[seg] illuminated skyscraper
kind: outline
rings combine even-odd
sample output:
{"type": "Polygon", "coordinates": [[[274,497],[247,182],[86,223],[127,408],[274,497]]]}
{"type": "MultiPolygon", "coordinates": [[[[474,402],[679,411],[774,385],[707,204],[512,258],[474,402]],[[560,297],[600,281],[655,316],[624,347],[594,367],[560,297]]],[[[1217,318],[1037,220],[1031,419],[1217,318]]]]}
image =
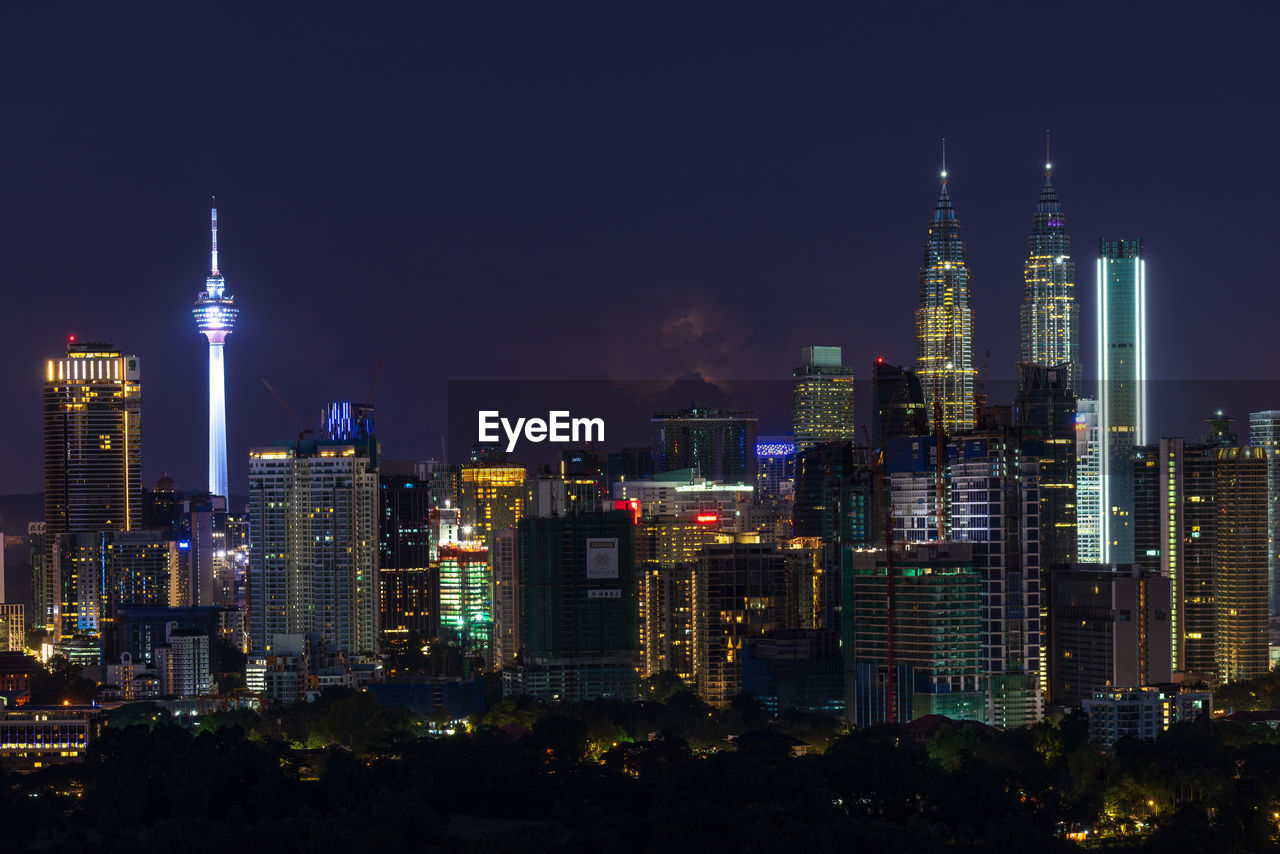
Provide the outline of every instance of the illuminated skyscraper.
{"type": "Polygon", "coordinates": [[[1080,393],[1079,316],[1075,296],[1075,269],[1070,257],[1070,242],[1060,204],[1051,180],[1051,166],[1046,157],[1045,181],[1033,220],[1033,229],[1028,242],[1028,253],[1024,268],[1024,299],[1021,310],[1021,362],[1047,367],[1067,366],[1068,375],[1066,388],[1076,394],[1080,393]]]}
{"type": "Polygon", "coordinates": [[[840,347],[814,346],[802,348],[803,364],[793,370],[793,433],[798,449],[803,450],[816,444],[829,441],[856,441],[856,424],[854,412],[855,383],[853,369],[842,365],[842,351],[840,347]]]}
{"type": "Polygon", "coordinates": [[[1146,443],[1146,394],[1145,263],[1142,257],[1142,243],[1141,239],[1100,240],[1097,270],[1100,461],[1101,553],[1102,563],[1130,563],[1134,562],[1133,509],[1133,454],[1135,446],[1146,443]]]}
{"type": "Polygon", "coordinates": [[[1101,447],[1098,411],[1098,400],[1081,397],[1077,402],[1077,412],[1075,423],[1076,488],[1077,558],[1080,563],[1101,563],[1102,546],[1101,473],[1101,447]]]}
{"type": "Polygon", "coordinates": [[[1269,670],[1268,632],[1267,523],[1267,458],[1264,449],[1227,447],[1217,450],[1216,492],[1215,501],[1218,518],[1214,595],[1216,610],[1216,675],[1220,684],[1264,676],[1269,670]]]}
{"type": "Polygon", "coordinates": [[[1250,435],[1250,446],[1265,449],[1268,461],[1268,564],[1270,613],[1274,616],[1280,616],[1280,459],[1280,411],[1269,410],[1251,413],[1249,417],[1250,435]]]}
{"type": "Polygon", "coordinates": [[[975,427],[974,386],[976,373],[972,360],[972,314],[969,302],[969,276],[965,259],[965,248],[959,232],[960,226],[950,199],[944,158],[940,193],[929,228],[920,275],[920,303],[916,313],[917,337],[917,372],[924,392],[928,417],[933,421],[936,408],[940,408],[943,429],[948,433],[970,430],[975,427]]]}
{"type": "Polygon", "coordinates": [[[199,331],[207,338],[209,345],[209,492],[214,495],[229,497],[227,466],[224,373],[224,347],[226,338],[232,331],[238,312],[232,296],[225,291],[225,281],[218,268],[217,227],[216,201],[211,210],[211,271],[206,280],[205,290],[199,293],[193,311],[199,331]]]}
{"type": "Polygon", "coordinates": [[[325,440],[299,440],[251,450],[249,462],[250,511],[249,622],[251,649],[258,653],[274,653],[279,634],[319,633],[325,646],[347,653],[349,658],[375,656],[378,646],[379,471],[360,446],[325,440]]]}
{"type": "MultiPolygon", "coordinates": [[[[56,597],[64,582],[58,579],[53,563],[53,548],[59,534],[133,530],[141,527],[142,515],[140,408],[141,395],[139,361],[104,343],[76,343],[72,336],[64,358],[47,360],[43,395],[45,495],[45,548],[46,590],[56,597]]],[[[51,618],[55,632],[60,632],[58,613],[51,618]]],[[[51,598],[48,607],[58,607],[58,598],[51,598]]]]}

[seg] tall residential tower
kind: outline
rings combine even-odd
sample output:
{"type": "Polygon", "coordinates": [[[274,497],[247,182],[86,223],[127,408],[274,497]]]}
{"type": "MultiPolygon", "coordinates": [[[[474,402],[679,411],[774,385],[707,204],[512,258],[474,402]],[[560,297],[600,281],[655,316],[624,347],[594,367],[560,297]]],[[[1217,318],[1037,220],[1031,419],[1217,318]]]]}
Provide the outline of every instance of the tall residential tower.
{"type": "Polygon", "coordinates": [[[975,428],[974,384],[976,375],[972,357],[972,314],[969,302],[968,273],[959,223],[950,199],[944,158],[940,194],[929,227],[920,274],[920,302],[916,314],[917,336],[917,371],[925,396],[929,418],[933,421],[936,411],[940,412],[943,429],[949,434],[975,428]]]}
{"type": "Polygon", "coordinates": [[[205,290],[199,293],[193,311],[199,331],[207,338],[209,345],[209,492],[214,495],[229,497],[226,437],[224,375],[224,348],[226,337],[232,332],[238,311],[234,304],[234,297],[226,293],[224,279],[218,269],[217,218],[216,199],[211,205],[211,271],[206,280],[205,290]]]}
{"type": "Polygon", "coordinates": [[[1033,220],[1033,229],[1028,241],[1028,251],[1024,269],[1024,299],[1021,309],[1021,362],[1047,367],[1068,365],[1067,388],[1078,396],[1080,392],[1081,373],[1079,354],[1079,316],[1075,296],[1075,269],[1070,257],[1070,242],[1061,208],[1051,179],[1052,169],[1046,155],[1045,180],[1033,220]]]}

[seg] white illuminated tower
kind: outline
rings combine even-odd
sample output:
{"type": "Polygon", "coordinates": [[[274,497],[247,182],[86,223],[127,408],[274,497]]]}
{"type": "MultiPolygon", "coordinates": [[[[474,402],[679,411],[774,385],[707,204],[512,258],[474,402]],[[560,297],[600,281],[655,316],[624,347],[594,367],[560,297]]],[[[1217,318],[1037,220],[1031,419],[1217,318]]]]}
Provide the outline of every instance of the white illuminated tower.
{"type": "Polygon", "coordinates": [[[216,198],[211,204],[211,270],[204,290],[198,295],[193,312],[199,331],[207,338],[209,345],[209,489],[212,494],[229,498],[226,435],[224,377],[224,347],[226,337],[232,332],[238,311],[234,304],[234,298],[225,291],[225,282],[218,268],[217,227],[216,198]]]}

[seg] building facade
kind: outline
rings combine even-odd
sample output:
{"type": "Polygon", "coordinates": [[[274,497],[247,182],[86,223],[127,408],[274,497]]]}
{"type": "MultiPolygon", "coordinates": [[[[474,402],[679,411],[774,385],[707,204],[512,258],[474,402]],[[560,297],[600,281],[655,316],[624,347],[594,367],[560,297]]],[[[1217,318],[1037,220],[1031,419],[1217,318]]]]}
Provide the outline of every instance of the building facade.
{"type": "Polygon", "coordinates": [[[940,415],[943,430],[949,434],[973,429],[976,425],[974,396],[976,373],[972,353],[973,322],[969,291],[969,275],[959,223],[949,195],[947,172],[944,166],[940,193],[928,231],[919,278],[920,285],[919,306],[916,312],[917,346],[916,370],[922,387],[930,424],[940,415]]]}
{"type": "Polygon", "coordinates": [[[1134,447],[1146,443],[1146,280],[1141,239],[1100,239],[1097,266],[1098,367],[1100,451],[1101,563],[1132,563],[1134,559],[1133,505],[1134,493],[1132,460],[1134,447]]]}
{"type": "Polygon", "coordinates": [[[853,368],[842,365],[842,348],[829,346],[811,346],[802,349],[802,364],[792,371],[793,395],[793,435],[798,448],[803,449],[819,443],[831,441],[855,441],[857,428],[855,413],[855,382],[853,368]]]}
{"type": "Polygon", "coordinates": [[[276,634],[317,633],[326,645],[350,657],[372,657],[378,650],[378,472],[371,459],[357,453],[356,446],[321,440],[299,440],[250,450],[250,500],[249,625],[251,649],[258,653],[272,653],[276,634]]]}
{"type": "Polygon", "coordinates": [[[1046,162],[1044,184],[1035,212],[1024,269],[1024,297],[1021,309],[1020,363],[1056,368],[1065,372],[1064,383],[1066,389],[1076,394],[1080,393],[1081,371],[1079,352],[1079,312],[1075,296],[1075,269],[1070,252],[1070,243],[1061,206],[1052,182],[1051,164],[1046,162]]]}
{"type": "Polygon", "coordinates": [[[1216,672],[1219,683],[1251,679],[1269,672],[1268,626],[1269,616],[1267,561],[1267,496],[1268,458],[1264,448],[1221,448],[1217,453],[1216,506],[1218,521],[1214,594],[1216,607],[1216,672]]]}
{"type": "Polygon", "coordinates": [[[693,407],[686,410],[656,413],[650,421],[650,436],[655,474],[679,470],[692,469],[695,476],[718,482],[754,484],[757,468],[755,450],[757,438],[757,419],[754,414],[693,407]]]}

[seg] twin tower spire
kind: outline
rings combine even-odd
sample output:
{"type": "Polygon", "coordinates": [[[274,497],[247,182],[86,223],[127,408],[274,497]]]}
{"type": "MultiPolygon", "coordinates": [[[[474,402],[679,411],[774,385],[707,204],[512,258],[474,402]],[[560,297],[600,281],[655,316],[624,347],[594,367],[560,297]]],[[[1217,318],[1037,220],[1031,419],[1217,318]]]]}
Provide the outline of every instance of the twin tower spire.
{"type": "MultiPolygon", "coordinates": [[[[973,322],[969,290],[969,275],[959,223],[950,196],[944,137],[940,192],[928,230],[919,277],[920,287],[919,306],[916,312],[917,344],[916,366],[931,419],[939,416],[945,433],[956,433],[976,427],[975,388],[977,373],[973,359],[973,322]]],[[[1024,298],[1020,316],[1020,361],[1068,370],[1073,390],[1079,391],[1078,310],[1075,301],[1075,275],[1063,214],[1052,183],[1052,169],[1046,132],[1045,182],[1035,212],[1024,269],[1024,298]]]]}

